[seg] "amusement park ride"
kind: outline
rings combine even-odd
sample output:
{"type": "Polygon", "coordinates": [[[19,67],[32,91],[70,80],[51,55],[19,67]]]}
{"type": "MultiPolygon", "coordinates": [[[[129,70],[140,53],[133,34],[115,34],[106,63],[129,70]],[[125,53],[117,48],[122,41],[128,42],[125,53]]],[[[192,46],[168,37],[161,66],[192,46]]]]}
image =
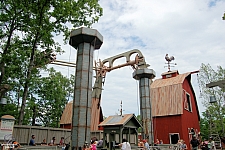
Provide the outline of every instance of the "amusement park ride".
{"type": "Polygon", "coordinates": [[[103,121],[103,116],[101,108],[101,96],[107,73],[113,70],[130,65],[134,69],[133,76],[134,80],[139,80],[140,115],[141,119],[141,123],[143,127],[142,132],[142,138],[148,139],[149,144],[153,144],[155,131],[159,132],[162,131],[162,139],[168,143],[173,141],[177,142],[177,140],[181,135],[187,142],[189,139],[189,129],[194,128],[199,130],[199,116],[196,99],[193,89],[190,82],[192,71],[184,74],[179,74],[178,71],[171,71],[170,68],[171,61],[174,60],[174,57],[165,56],[169,71],[162,74],[162,79],[157,79],[153,82],[152,80],[155,76],[155,70],[147,68],[150,66],[145,61],[143,54],[137,48],[103,60],[93,61],[93,51],[100,48],[103,42],[103,38],[97,30],[82,27],[71,32],[70,41],[70,45],[77,50],[77,57],[76,64],[57,60],[54,55],[51,63],[65,66],[76,67],[74,93],[74,97],[71,108],[72,114],[70,111],[72,117],[67,116],[63,118],[72,118],[69,123],[71,128],[72,135],[71,140],[71,146],[78,150],[84,143],[84,141],[88,141],[91,139],[90,132],[94,132],[99,130],[99,123],[103,121]],[[115,66],[114,61],[121,58],[125,58],[127,60],[122,64],[115,66]],[[95,71],[95,79],[94,86],[92,86],[93,70],[95,71]],[[135,58],[132,61],[130,57],[136,54],[135,58]],[[191,122],[184,121],[189,119],[193,120],[191,122]],[[155,111],[151,111],[153,107],[155,111]],[[153,121],[154,123],[154,130],[153,127],[153,121]]]}
{"type": "Polygon", "coordinates": [[[103,61],[94,62],[94,68],[93,65],[93,52],[95,49],[99,49],[102,43],[102,37],[97,30],[90,29],[86,28],[81,28],[71,32],[70,45],[77,49],[77,59],[76,64],[73,63],[56,60],[56,56],[52,55],[51,63],[54,64],[67,66],[76,67],[75,89],[74,96],[73,107],[72,130],[72,142],[76,148],[83,144],[83,141],[87,141],[90,137],[90,131],[97,131],[99,123],[103,121],[103,117],[101,108],[100,104],[101,100],[101,96],[107,72],[126,66],[130,66],[134,69],[133,76],[134,79],[139,80],[140,96],[140,110],[141,119],[144,124],[145,129],[143,129],[143,137],[153,141],[152,123],[151,114],[150,91],[150,84],[152,83],[152,79],[155,77],[155,73],[153,69],[148,69],[149,64],[146,64],[143,54],[139,50],[135,49],[103,60],[103,61]],[[122,57],[126,57],[126,62],[120,65],[114,66],[114,61],[122,57]],[[95,70],[96,75],[96,79],[93,88],[92,85],[92,70],[95,70]],[[131,60],[131,55],[136,54],[135,60],[131,60]],[[85,135],[81,138],[77,137],[82,134],[85,135]]]}
{"type": "MultiPolygon", "coordinates": [[[[144,57],[140,50],[136,49],[134,49],[106,59],[105,58],[102,62],[99,58],[99,62],[95,61],[94,62],[93,70],[95,71],[95,80],[92,93],[92,97],[91,116],[92,116],[91,121],[91,131],[95,131],[99,130],[99,126],[98,128],[99,123],[103,121],[103,116],[101,108],[101,96],[106,77],[106,74],[113,70],[115,70],[123,67],[130,66],[135,70],[142,69],[146,69],[149,65],[150,64],[146,64],[144,57]],[[115,66],[114,63],[117,59],[123,58],[124,57],[126,58],[126,62],[122,64],[115,66]],[[135,58],[131,61],[131,55],[136,54],[135,58]],[[109,65],[107,67],[106,63],[107,64],[109,65]]],[[[58,60],[56,58],[52,59],[51,64],[66,66],[71,67],[76,67],[76,64],[74,63],[58,60]]],[[[147,75],[150,77],[154,77],[155,75],[153,71],[153,74],[147,75]]],[[[134,76],[135,80],[139,77],[134,76]]]]}

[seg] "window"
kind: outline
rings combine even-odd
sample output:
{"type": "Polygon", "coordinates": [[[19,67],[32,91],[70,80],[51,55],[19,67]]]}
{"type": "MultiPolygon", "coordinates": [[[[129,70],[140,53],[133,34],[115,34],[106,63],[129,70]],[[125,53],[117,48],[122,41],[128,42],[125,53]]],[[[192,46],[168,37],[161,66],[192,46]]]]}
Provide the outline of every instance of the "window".
{"type": "Polygon", "coordinates": [[[184,107],[187,111],[192,112],[192,110],[191,99],[190,94],[185,91],[184,92],[184,107]]]}
{"type": "Polygon", "coordinates": [[[180,133],[169,133],[170,143],[171,144],[177,144],[178,140],[180,139],[179,134],[180,133]]]}
{"type": "Polygon", "coordinates": [[[192,112],[190,111],[192,111],[191,103],[191,99],[189,94],[187,92],[186,95],[187,103],[188,107],[188,111],[192,112]]]}

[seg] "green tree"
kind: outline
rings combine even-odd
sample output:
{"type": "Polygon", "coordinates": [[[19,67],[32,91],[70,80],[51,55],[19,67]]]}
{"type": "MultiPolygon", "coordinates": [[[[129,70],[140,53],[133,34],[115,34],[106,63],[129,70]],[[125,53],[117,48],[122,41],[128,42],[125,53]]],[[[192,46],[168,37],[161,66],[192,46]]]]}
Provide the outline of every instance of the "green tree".
{"type": "Polygon", "coordinates": [[[6,5],[6,1],[1,1],[0,7],[1,5],[0,23],[0,30],[1,48],[1,55],[0,68],[1,72],[0,79],[0,84],[2,84],[4,79],[5,73],[5,63],[6,63],[8,58],[7,55],[8,54],[10,53],[9,50],[12,43],[12,39],[15,34],[13,33],[21,26],[19,19],[24,20],[21,18],[17,17],[16,13],[17,14],[20,14],[22,11],[17,3],[12,1],[8,1],[6,5]],[[14,8],[18,7],[17,8],[17,9],[14,8]],[[18,18],[19,20],[17,20],[18,18]]]}
{"type": "MultiPolygon", "coordinates": [[[[139,115],[137,115],[137,120],[141,123],[142,123],[141,118],[141,116],[139,115]]],[[[138,131],[140,134],[142,131],[142,130],[139,126],[138,131]]]]}
{"type": "MultiPolygon", "coordinates": [[[[0,68],[1,72],[0,81],[0,86],[4,83],[8,83],[8,81],[10,74],[5,75],[6,69],[8,69],[5,64],[7,59],[11,59],[10,55],[15,55],[12,48],[17,46],[21,48],[20,50],[25,52],[23,53],[26,55],[22,55],[26,60],[23,66],[26,72],[20,72],[23,73],[23,79],[17,78],[17,79],[20,84],[17,89],[20,93],[21,89],[23,92],[18,96],[22,99],[18,121],[18,124],[22,124],[24,120],[24,115],[27,98],[29,95],[29,88],[33,78],[34,78],[39,74],[40,68],[44,67],[49,61],[48,56],[51,56],[51,52],[62,53],[60,45],[54,40],[54,37],[61,34],[64,36],[64,40],[66,41],[70,32],[70,25],[74,28],[82,25],[89,26],[95,22],[97,22],[99,18],[102,14],[102,9],[99,5],[97,0],[79,0],[75,1],[67,0],[39,0],[35,1],[31,0],[26,0],[22,1],[16,0],[6,0],[1,2],[0,27],[0,36],[2,44],[1,47],[2,54],[1,52],[0,68]],[[11,47],[12,52],[8,51],[11,47]],[[19,35],[16,39],[14,36],[19,35]],[[15,43],[10,42],[15,40],[15,43]]],[[[16,66],[19,64],[13,64],[16,66]]],[[[5,94],[3,93],[1,96],[5,94]]]]}
{"type": "Polygon", "coordinates": [[[5,105],[0,105],[0,110],[1,108],[0,115],[1,116],[6,115],[10,115],[16,117],[18,113],[17,109],[17,105],[14,104],[14,103],[10,103],[5,105]]]}
{"type": "Polygon", "coordinates": [[[208,64],[202,64],[200,69],[199,76],[198,78],[201,95],[200,95],[203,102],[203,104],[206,108],[205,117],[204,119],[208,119],[211,124],[209,124],[209,134],[213,133],[217,133],[221,136],[225,136],[224,127],[225,129],[225,117],[224,119],[225,113],[225,108],[223,107],[225,103],[224,94],[224,89],[219,88],[221,87],[208,88],[207,89],[206,84],[213,82],[214,82],[225,79],[225,69],[224,69],[220,66],[217,67],[217,70],[215,70],[208,64]],[[217,102],[215,103],[210,103],[210,96],[216,97],[215,98],[217,102]]]}
{"type": "Polygon", "coordinates": [[[71,82],[74,76],[71,76],[71,79],[67,79],[69,78],[63,76],[60,72],[56,72],[53,68],[51,68],[47,71],[49,71],[49,76],[45,77],[39,78],[34,85],[29,89],[31,90],[33,95],[29,101],[27,109],[27,114],[30,114],[29,119],[32,125],[39,123],[40,125],[54,127],[59,127],[59,123],[62,115],[62,113],[68,101],[68,97],[73,90],[74,80],[72,85],[71,82]]]}
{"type": "Polygon", "coordinates": [[[203,113],[200,119],[200,127],[201,131],[200,129],[201,133],[201,137],[203,141],[203,139],[208,139],[209,138],[210,128],[210,120],[208,114],[205,113],[207,112],[203,112],[203,113]]]}

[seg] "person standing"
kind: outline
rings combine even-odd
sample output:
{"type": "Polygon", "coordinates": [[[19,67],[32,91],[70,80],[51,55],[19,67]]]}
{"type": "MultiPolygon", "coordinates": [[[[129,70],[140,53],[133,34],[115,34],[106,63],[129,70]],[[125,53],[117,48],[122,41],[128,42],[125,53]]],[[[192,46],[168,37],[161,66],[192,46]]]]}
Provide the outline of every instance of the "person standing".
{"type": "Polygon", "coordinates": [[[203,141],[205,142],[202,142],[201,147],[200,145],[201,150],[209,150],[208,146],[208,142],[207,141],[203,141]]]}
{"type": "Polygon", "coordinates": [[[180,145],[181,150],[186,150],[187,149],[187,145],[186,145],[184,140],[181,140],[181,147],[180,145]]]}
{"type": "Polygon", "coordinates": [[[97,142],[95,141],[91,141],[90,150],[97,150],[97,142]]]}
{"type": "Polygon", "coordinates": [[[159,140],[157,138],[155,144],[156,145],[160,144],[159,140]]]}
{"type": "Polygon", "coordinates": [[[144,144],[142,140],[138,139],[138,148],[141,150],[145,149],[144,148],[144,144]]]}
{"type": "Polygon", "coordinates": [[[56,138],[54,136],[50,142],[49,146],[53,146],[57,145],[55,142],[56,138]]]}
{"type": "Polygon", "coordinates": [[[150,150],[150,147],[147,141],[148,140],[143,140],[144,146],[144,150],[150,150]]]}
{"type": "Polygon", "coordinates": [[[102,148],[103,146],[103,138],[99,140],[97,144],[98,149],[99,148],[102,148]]]}
{"type": "Polygon", "coordinates": [[[63,145],[64,143],[64,137],[61,137],[59,144],[59,145],[63,145]]]}
{"type": "Polygon", "coordinates": [[[131,147],[129,142],[125,139],[123,139],[121,144],[118,145],[121,146],[121,150],[131,150],[131,147]]]}
{"type": "Polygon", "coordinates": [[[178,139],[177,146],[180,150],[182,144],[180,139],[179,141],[178,139]]]}
{"type": "Polygon", "coordinates": [[[195,135],[194,134],[191,141],[190,141],[192,148],[192,150],[197,150],[199,145],[200,144],[195,135]]]}
{"type": "Polygon", "coordinates": [[[215,142],[213,141],[213,137],[210,137],[209,139],[208,146],[209,150],[216,150],[215,142]]]}
{"type": "Polygon", "coordinates": [[[163,144],[163,139],[162,141],[161,139],[159,144],[163,144]]]}
{"type": "Polygon", "coordinates": [[[41,142],[41,145],[47,145],[46,139],[42,139],[44,140],[41,142]]]}
{"type": "Polygon", "coordinates": [[[32,135],[30,141],[29,146],[36,146],[35,140],[33,139],[35,139],[35,135],[32,135]]]}

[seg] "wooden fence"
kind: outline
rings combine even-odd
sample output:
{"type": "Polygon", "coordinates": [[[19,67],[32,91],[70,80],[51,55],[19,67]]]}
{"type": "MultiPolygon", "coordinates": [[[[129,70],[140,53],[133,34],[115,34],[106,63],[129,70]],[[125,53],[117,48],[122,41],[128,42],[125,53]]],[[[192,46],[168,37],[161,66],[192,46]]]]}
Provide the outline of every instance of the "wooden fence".
{"type": "Polygon", "coordinates": [[[70,129],[54,128],[44,127],[36,126],[18,125],[14,125],[13,136],[19,143],[24,145],[28,145],[32,135],[35,135],[35,143],[39,144],[45,139],[47,143],[51,143],[50,142],[53,136],[54,137],[56,138],[56,141],[58,144],[62,136],[63,137],[65,138],[65,142],[69,142],[70,140],[71,131],[70,129]]]}
{"type": "MultiPolygon", "coordinates": [[[[36,126],[18,125],[14,125],[13,134],[13,136],[16,140],[18,142],[22,145],[28,145],[32,135],[35,135],[35,143],[37,144],[41,144],[41,143],[45,138],[47,143],[51,143],[50,142],[53,136],[56,138],[56,141],[58,144],[62,136],[63,137],[65,138],[65,143],[69,143],[71,139],[71,129],[55,128],[46,127],[36,126]]],[[[99,139],[103,137],[103,132],[101,131],[96,131],[98,132],[93,132],[91,133],[91,137],[96,137],[99,139]]]]}

